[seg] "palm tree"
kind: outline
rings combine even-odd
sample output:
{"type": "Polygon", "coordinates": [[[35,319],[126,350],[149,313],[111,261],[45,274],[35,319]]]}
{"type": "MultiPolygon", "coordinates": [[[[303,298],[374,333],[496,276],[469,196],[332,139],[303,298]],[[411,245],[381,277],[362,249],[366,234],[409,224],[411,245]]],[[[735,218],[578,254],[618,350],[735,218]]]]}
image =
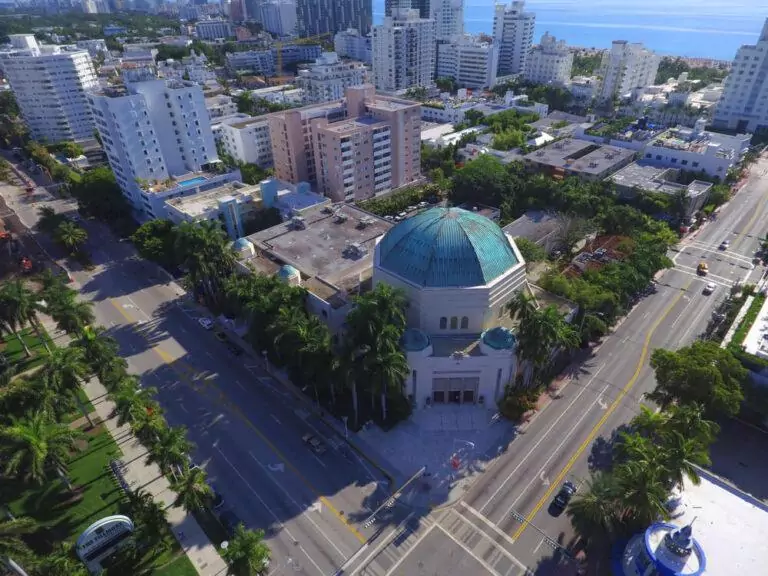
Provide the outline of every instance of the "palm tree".
{"type": "Polygon", "coordinates": [[[158,437],[161,432],[167,425],[161,409],[157,404],[149,404],[143,409],[132,414],[131,426],[136,437],[146,446],[151,445],[158,437]]]}
{"type": "Polygon", "coordinates": [[[37,227],[42,231],[48,233],[53,233],[56,228],[63,219],[63,216],[56,214],[55,210],[49,206],[39,207],[37,212],[38,216],[38,220],[37,227]]]}
{"type": "Polygon", "coordinates": [[[129,376],[127,372],[128,365],[125,359],[116,355],[106,359],[96,367],[96,376],[109,392],[113,391],[119,386],[121,382],[129,376]]]}
{"type": "Polygon", "coordinates": [[[621,515],[620,505],[617,501],[617,489],[614,478],[609,473],[599,473],[591,478],[582,488],[574,499],[569,505],[566,512],[576,532],[590,544],[609,541],[614,534],[621,515]]]}
{"type": "Polygon", "coordinates": [[[76,405],[88,422],[90,427],[95,426],[80,397],[81,387],[81,381],[89,374],[89,368],[85,360],[83,350],[75,346],[55,349],[39,372],[39,377],[46,387],[72,400],[76,405]]]}
{"type": "Polygon", "coordinates": [[[119,357],[119,347],[115,339],[104,335],[104,327],[85,326],[82,330],[76,344],[83,352],[83,356],[84,360],[89,367],[92,374],[98,373],[101,366],[108,364],[116,357],[119,357]]]}
{"type": "Polygon", "coordinates": [[[69,221],[63,221],[55,228],[54,235],[55,240],[64,246],[71,254],[75,254],[78,250],[88,239],[88,235],[85,230],[73,222],[69,221]]]}
{"type": "Polygon", "coordinates": [[[625,510],[624,518],[639,526],[647,526],[661,518],[668,518],[668,512],[665,505],[668,497],[668,483],[658,469],[644,462],[634,461],[628,461],[617,466],[614,471],[617,493],[617,501],[622,503],[625,510]]]}
{"type": "Polygon", "coordinates": [[[20,576],[27,576],[25,572],[19,566],[14,559],[20,561],[31,560],[33,556],[32,552],[23,541],[20,536],[31,533],[37,530],[38,526],[36,522],[30,518],[0,519],[0,562],[13,572],[20,576]]]}
{"type": "Polygon", "coordinates": [[[31,325],[38,338],[43,344],[47,352],[50,353],[50,349],[46,340],[42,335],[37,314],[39,310],[39,305],[38,296],[26,287],[19,278],[4,285],[0,291],[0,301],[4,307],[9,307],[10,313],[18,319],[19,323],[22,327],[27,323],[31,325]]]}
{"type": "Polygon", "coordinates": [[[69,334],[80,333],[84,327],[94,322],[94,317],[90,303],[76,300],[77,293],[63,284],[61,280],[53,276],[43,277],[44,286],[42,294],[46,302],[46,311],[57,323],[58,328],[69,334]]]}
{"type": "Polygon", "coordinates": [[[165,546],[165,533],[167,525],[167,521],[165,509],[157,504],[150,493],[139,489],[139,490],[129,494],[129,503],[131,510],[131,516],[138,528],[138,536],[140,540],[154,546],[161,545],[165,546]]]}
{"type": "Polygon", "coordinates": [[[8,295],[4,294],[4,291],[0,291],[0,333],[4,332],[8,334],[13,334],[22,346],[27,358],[31,357],[31,352],[29,348],[19,332],[23,327],[24,322],[18,313],[18,309],[15,306],[13,301],[9,299],[8,295]]]}
{"type": "Polygon", "coordinates": [[[35,568],[35,574],[41,576],[87,576],[90,574],[80,561],[75,555],[74,546],[71,542],[61,542],[53,553],[42,557],[35,568]]]}
{"type": "Polygon", "coordinates": [[[183,507],[186,511],[191,512],[203,508],[208,501],[213,497],[213,491],[206,481],[206,472],[200,468],[188,469],[180,478],[171,484],[171,488],[178,493],[173,505],[179,507],[183,507]]]}
{"type": "Polygon", "coordinates": [[[121,426],[129,422],[133,422],[141,418],[140,414],[146,414],[148,408],[154,411],[159,405],[152,399],[157,393],[157,389],[152,387],[146,388],[142,388],[138,386],[138,379],[134,376],[127,376],[109,393],[109,397],[115,404],[113,416],[118,416],[117,425],[121,426]]]}
{"type": "Polygon", "coordinates": [[[394,390],[400,392],[403,383],[410,372],[407,360],[399,345],[400,333],[394,325],[385,325],[379,335],[377,347],[371,350],[365,361],[366,368],[370,376],[372,398],[377,391],[381,399],[382,421],[387,421],[387,392],[394,390]]]}
{"type": "Polygon", "coordinates": [[[38,411],[21,418],[12,418],[9,426],[0,428],[0,436],[4,441],[1,450],[5,457],[5,474],[19,477],[42,485],[46,479],[48,469],[53,468],[68,489],[72,491],[72,486],[65,474],[70,453],[75,447],[75,441],[85,436],[80,431],[72,429],[67,425],[52,421],[45,411],[38,411]]]}
{"type": "Polygon", "coordinates": [[[188,468],[188,460],[187,456],[195,445],[186,438],[187,431],[185,426],[179,426],[177,427],[165,427],[160,429],[156,440],[152,445],[149,456],[147,458],[147,463],[154,463],[158,464],[165,474],[170,471],[174,477],[184,469],[188,468]]]}
{"type": "Polygon", "coordinates": [[[665,427],[665,431],[676,432],[687,438],[695,439],[705,448],[711,445],[715,440],[720,429],[719,425],[704,418],[705,410],[701,404],[693,403],[695,404],[677,405],[672,405],[668,411],[669,416],[665,427]]]}
{"type": "Polygon", "coordinates": [[[226,549],[222,551],[222,556],[230,566],[230,573],[236,576],[251,576],[265,574],[268,568],[270,557],[270,550],[263,540],[264,534],[263,530],[250,531],[241,524],[235,528],[235,532],[226,549]]]}
{"type": "Polygon", "coordinates": [[[693,484],[698,485],[700,481],[697,466],[707,466],[711,465],[708,447],[702,444],[697,438],[687,438],[677,431],[671,431],[664,435],[664,447],[662,459],[664,463],[663,470],[669,474],[669,482],[670,486],[682,485],[684,478],[688,478],[693,484]]]}
{"type": "Polygon", "coordinates": [[[669,417],[667,412],[653,410],[644,405],[641,405],[639,414],[633,418],[630,424],[631,428],[647,438],[655,438],[668,423],[669,417]]]}

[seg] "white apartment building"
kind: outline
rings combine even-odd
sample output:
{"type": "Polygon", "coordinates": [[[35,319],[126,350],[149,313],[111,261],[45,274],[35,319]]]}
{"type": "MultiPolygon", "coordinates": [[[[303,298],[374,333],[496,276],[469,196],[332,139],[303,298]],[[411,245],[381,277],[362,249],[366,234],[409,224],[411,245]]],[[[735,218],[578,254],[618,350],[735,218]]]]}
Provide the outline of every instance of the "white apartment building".
{"type": "Polygon", "coordinates": [[[225,152],[239,162],[256,164],[263,168],[269,168],[273,165],[272,145],[270,137],[269,120],[265,115],[260,117],[251,117],[234,122],[222,122],[220,126],[219,139],[225,152]]]}
{"type": "Polygon", "coordinates": [[[341,57],[356,60],[370,65],[372,62],[372,38],[370,34],[364,36],[354,29],[349,29],[335,34],[334,39],[334,48],[336,53],[341,57]]]}
{"type": "Polygon", "coordinates": [[[740,132],[764,132],[768,126],[768,57],[768,18],[765,23],[757,43],[753,45],[744,45],[740,47],[734,59],[730,73],[725,80],[723,94],[714,114],[714,126],[730,129],[735,129],[740,132]]]}
{"type": "Polygon", "coordinates": [[[533,40],[535,24],[535,13],[526,12],[524,0],[516,0],[507,5],[497,4],[495,8],[493,31],[494,43],[499,44],[499,64],[497,74],[500,76],[523,73],[525,71],[527,58],[533,44],[533,40]]]}
{"type": "Polygon", "coordinates": [[[435,37],[438,42],[451,40],[453,37],[463,35],[464,31],[464,0],[431,0],[430,5],[430,19],[435,20],[435,37]]]}
{"type": "Polygon", "coordinates": [[[613,41],[611,50],[604,54],[599,75],[602,80],[596,97],[601,100],[610,100],[629,96],[635,89],[648,87],[654,84],[661,58],[652,51],[644,47],[643,43],[630,43],[624,40],[613,41]]]}
{"type": "Polygon", "coordinates": [[[456,37],[449,42],[437,44],[437,78],[453,78],[460,87],[475,88],[489,88],[494,86],[496,82],[496,73],[498,66],[499,50],[497,45],[493,42],[482,42],[476,37],[467,35],[456,37]]]}
{"type": "Polygon", "coordinates": [[[525,70],[525,79],[531,82],[539,84],[553,84],[563,86],[570,81],[574,56],[563,39],[559,41],[547,32],[542,37],[539,45],[535,46],[528,55],[525,70]]]}
{"type": "Polygon", "coordinates": [[[281,37],[296,34],[297,18],[296,4],[294,0],[266,0],[260,7],[261,23],[266,31],[281,37]]]}
{"type": "Polygon", "coordinates": [[[239,174],[212,174],[207,172],[208,166],[219,161],[202,90],[195,83],[173,80],[148,79],[143,81],[106,88],[92,92],[88,97],[107,158],[124,195],[142,218],[154,218],[162,216],[164,199],[188,195],[209,189],[229,180],[239,178],[239,174]]]}
{"type": "Polygon", "coordinates": [[[86,94],[91,89],[98,85],[97,77],[88,51],[59,46],[39,45],[33,35],[10,35],[11,46],[0,52],[0,66],[14,93],[23,117],[33,139],[51,143],[88,140],[93,138],[94,125],[86,94]]]}
{"type": "Polygon", "coordinates": [[[233,24],[226,20],[220,20],[206,20],[200,21],[195,24],[195,33],[198,39],[213,41],[213,40],[229,38],[235,36],[233,24]]]}
{"type": "Polygon", "coordinates": [[[169,79],[190,80],[199,84],[203,84],[209,81],[216,79],[216,74],[214,70],[209,67],[207,59],[204,54],[197,54],[193,49],[190,55],[182,58],[180,61],[171,59],[158,62],[157,67],[158,73],[161,77],[169,79]]]}
{"type": "Polygon", "coordinates": [[[367,83],[367,71],[363,63],[357,62],[347,62],[341,61],[335,52],[325,52],[309,68],[299,70],[295,84],[303,90],[305,104],[312,104],[326,102],[343,98],[347,87],[367,83]]]}
{"type": "Polygon", "coordinates": [[[420,18],[418,10],[393,10],[393,16],[384,18],[383,24],[373,27],[373,68],[376,88],[388,92],[395,92],[414,87],[430,87],[434,86],[435,62],[435,20],[420,18]]]}
{"type": "Polygon", "coordinates": [[[230,96],[223,94],[211,97],[205,99],[205,105],[211,119],[226,117],[237,113],[238,106],[234,99],[230,96]]]}

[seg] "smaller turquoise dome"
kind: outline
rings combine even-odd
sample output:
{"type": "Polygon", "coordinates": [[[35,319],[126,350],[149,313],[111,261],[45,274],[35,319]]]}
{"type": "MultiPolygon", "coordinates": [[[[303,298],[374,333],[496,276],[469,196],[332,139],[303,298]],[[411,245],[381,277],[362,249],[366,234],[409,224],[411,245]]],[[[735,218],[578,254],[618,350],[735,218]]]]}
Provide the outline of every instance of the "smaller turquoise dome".
{"type": "Polygon", "coordinates": [[[427,334],[418,329],[410,328],[405,330],[401,339],[401,344],[406,351],[411,352],[417,352],[426,349],[430,344],[430,340],[427,334]]]}
{"type": "Polygon", "coordinates": [[[233,247],[236,251],[241,251],[252,247],[252,243],[246,238],[239,238],[234,242],[233,247]]]}
{"type": "Polygon", "coordinates": [[[484,332],[481,337],[482,341],[488,346],[496,350],[509,350],[514,348],[516,344],[516,338],[513,332],[507,328],[503,327],[495,327],[484,332]]]}
{"type": "Polygon", "coordinates": [[[294,267],[290,265],[283,265],[278,272],[278,276],[282,278],[291,278],[295,277],[300,276],[299,271],[294,267]]]}

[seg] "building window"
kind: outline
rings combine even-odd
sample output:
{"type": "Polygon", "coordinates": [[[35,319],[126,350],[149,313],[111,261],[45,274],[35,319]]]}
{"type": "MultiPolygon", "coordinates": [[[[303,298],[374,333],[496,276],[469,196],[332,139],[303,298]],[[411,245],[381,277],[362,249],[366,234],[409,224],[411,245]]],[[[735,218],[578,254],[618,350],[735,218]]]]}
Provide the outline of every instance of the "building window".
{"type": "Polygon", "coordinates": [[[447,325],[447,319],[446,317],[442,317],[441,316],[439,325],[441,330],[442,330],[446,329],[447,325]]]}
{"type": "Polygon", "coordinates": [[[461,329],[468,329],[468,317],[462,317],[461,322],[461,329]]]}
{"type": "Polygon", "coordinates": [[[458,326],[458,318],[456,317],[451,317],[450,324],[450,329],[452,330],[456,330],[458,326]]]}
{"type": "Polygon", "coordinates": [[[699,162],[693,162],[692,166],[695,168],[699,166],[699,162]]]}

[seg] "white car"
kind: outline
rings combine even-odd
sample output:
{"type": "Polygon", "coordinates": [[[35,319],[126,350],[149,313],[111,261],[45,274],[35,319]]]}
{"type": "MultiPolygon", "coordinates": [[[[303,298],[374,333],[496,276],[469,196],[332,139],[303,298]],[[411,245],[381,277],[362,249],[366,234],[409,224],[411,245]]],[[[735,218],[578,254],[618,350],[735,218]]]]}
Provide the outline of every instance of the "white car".
{"type": "Polygon", "coordinates": [[[725,240],[720,244],[719,249],[724,251],[728,249],[730,245],[730,241],[729,240],[725,240]]]}
{"type": "Polygon", "coordinates": [[[214,327],[214,322],[209,318],[206,317],[202,317],[198,319],[199,324],[206,330],[210,330],[214,327]]]}
{"type": "Polygon", "coordinates": [[[711,294],[715,291],[716,287],[717,286],[713,283],[707,283],[704,289],[703,293],[707,295],[711,294]]]}

